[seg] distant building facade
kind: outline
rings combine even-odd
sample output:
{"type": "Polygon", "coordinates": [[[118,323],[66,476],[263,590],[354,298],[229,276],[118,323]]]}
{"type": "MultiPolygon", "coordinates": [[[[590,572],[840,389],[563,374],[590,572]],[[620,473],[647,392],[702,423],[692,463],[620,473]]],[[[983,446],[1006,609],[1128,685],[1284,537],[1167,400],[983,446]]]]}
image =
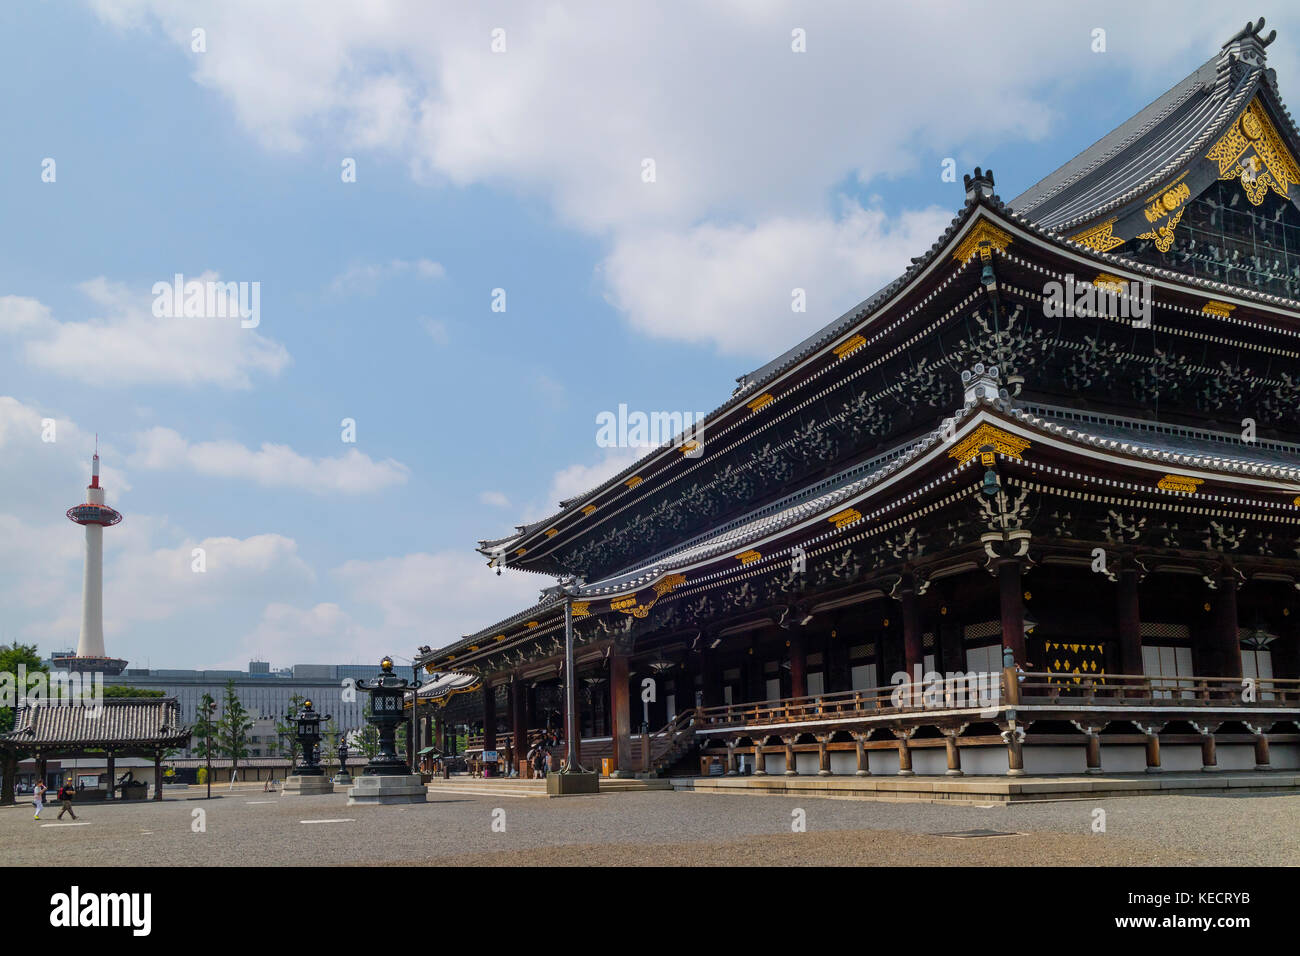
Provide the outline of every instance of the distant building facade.
{"type": "MultiPolygon", "coordinates": [[[[363,710],[367,696],[364,692],[352,692],[353,700],[342,699],[349,681],[374,676],[378,671],[377,665],[343,665],[299,664],[289,668],[272,670],[267,662],[252,661],[247,670],[196,670],[127,668],[121,675],[105,675],[105,686],[127,686],[160,691],[178,701],[182,721],[188,726],[197,725],[199,703],[205,693],[218,703],[217,716],[221,715],[227,681],[233,681],[236,695],[254,720],[249,743],[249,757],[272,757],[281,754],[281,744],[276,733],[276,723],[286,714],[295,695],[311,699],[319,712],[332,715],[334,724],[341,733],[357,729],[364,724],[363,710]]],[[[193,755],[199,740],[193,738],[183,755],[193,755]]]]}

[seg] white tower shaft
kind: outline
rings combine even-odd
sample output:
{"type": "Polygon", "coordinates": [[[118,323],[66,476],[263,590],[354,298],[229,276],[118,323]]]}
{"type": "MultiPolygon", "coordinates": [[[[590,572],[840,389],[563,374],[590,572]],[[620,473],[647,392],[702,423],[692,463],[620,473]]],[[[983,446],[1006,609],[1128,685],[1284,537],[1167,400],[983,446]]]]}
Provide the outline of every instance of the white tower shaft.
{"type": "MultiPolygon", "coordinates": [[[[103,527],[98,524],[86,524],[85,529],[86,546],[83,585],[83,614],[77,652],[78,657],[105,657],[102,610],[103,527]]],[[[105,494],[103,488],[97,486],[98,461],[96,459],[94,484],[87,489],[87,503],[104,505],[105,494]]]]}

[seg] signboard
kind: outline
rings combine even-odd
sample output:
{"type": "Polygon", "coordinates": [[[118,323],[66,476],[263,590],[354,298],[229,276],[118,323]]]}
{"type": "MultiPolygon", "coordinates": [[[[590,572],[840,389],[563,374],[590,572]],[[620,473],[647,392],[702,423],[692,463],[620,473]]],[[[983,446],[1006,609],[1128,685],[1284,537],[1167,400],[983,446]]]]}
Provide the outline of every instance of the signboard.
{"type": "Polygon", "coordinates": [[[498,758],[498,753],[494,750],[490,751],[484,750],[482,754],[482,761],[486,763],[491,762],[497,762],[498,758]]]}

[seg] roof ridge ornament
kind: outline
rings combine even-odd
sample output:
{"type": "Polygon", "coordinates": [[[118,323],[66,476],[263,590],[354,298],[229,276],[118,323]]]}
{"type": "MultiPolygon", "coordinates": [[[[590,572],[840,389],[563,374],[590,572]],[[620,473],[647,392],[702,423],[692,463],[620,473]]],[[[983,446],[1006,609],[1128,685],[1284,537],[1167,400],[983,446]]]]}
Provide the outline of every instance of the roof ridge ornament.
{"type": "Polygon", "coordinates": [[[964,174],[964,182],[967,202],[974,202],[977,198],[990,199],[996,198],[994,187],[994,178],[992,169],[985,171],[976,166],[973,174],[964,174]]]}
{"type": "Polygon", "coordinates": [[[1276,39],[1277,33],[1275,28],[1266,36],[1260,36],[1266,20],[1261,17],[1254,23],[1247,22],[1244,27],[1222,45],[1221,60],[1226,64],[1236,60],[1250,67],[1263,68],[1266,57],[1265,49],[1276,39]]]}
{"type": "Polygon", "coordinates": [[[1000,371],[997,365],[986,366],[982,363],[977,363],[972,370],[963,370],[960,377],[964,387],[965,404],[970,405],[983,401],[992,403],[1009,400],[1008,392],[1001,386],[1000,371]]]}

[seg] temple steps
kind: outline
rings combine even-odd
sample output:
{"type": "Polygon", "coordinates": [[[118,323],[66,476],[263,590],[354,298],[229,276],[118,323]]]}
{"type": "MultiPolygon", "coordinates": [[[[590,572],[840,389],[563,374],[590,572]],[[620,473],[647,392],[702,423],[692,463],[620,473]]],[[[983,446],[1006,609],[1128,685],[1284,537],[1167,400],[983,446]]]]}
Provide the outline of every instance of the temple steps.
{"type": "MultiPolygon", "coordinates": [[[[435,777],[427,786],[430,797],[440,793],[514,797],[518,798],[547,797],[545,779],[495,778],[479,778],[455,776],[447,780],[435,777]]],[[[641,779],[637,778],[625,779],[602,777],[599,784],[601,793],[640,792],[673,789],[672,783],[666,778],[641,779]]]]}

